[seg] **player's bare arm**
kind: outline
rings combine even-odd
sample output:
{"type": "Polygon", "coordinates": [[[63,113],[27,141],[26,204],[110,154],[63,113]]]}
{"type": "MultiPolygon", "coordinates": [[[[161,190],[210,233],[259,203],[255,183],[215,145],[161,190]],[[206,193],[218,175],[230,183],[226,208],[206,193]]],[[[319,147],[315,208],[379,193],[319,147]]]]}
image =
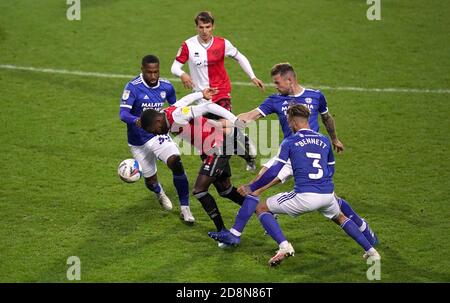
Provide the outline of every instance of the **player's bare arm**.
{"type": "Polygon", "coordinates": [[[183,70],[182,68],[184,64],[176,60],[174,60],[173,65],[172,63],[171,70],[172,74],[180,78],[185,88],[192,89],[193,87],[193,82],[190,75],[184,71],[183,70]]]}
{"type": "Polygon", "coordinates": [[[338,139],[336,132],[335,122],[332,116],[327,112],[328,113],[321,114],[323,124],[324,124],[330,137],[335,151],[339,153],[344,151],[344,146],[342,142],[338,139]]]}
{"type": "MultiPolygon", "coordinates": [[[[250,63],[246,56],[239,52],[233,47],[236,51],[237,53],[233,57],[239,64],[243,70],[250,78],[253,83],[262,91],[265,89],[264,84],[261,80],[256,77],[254,73],[250,63]]],[[[230,46],[231,48],[231,43],[230,46]]]]}
{"type": "Polygon", "coordinates": [[[254,196],[259,196],[265,191],[271,187],[272,187],[282,182],[281,181],[278,177],[275,177],[270,183],[255,191],[253,193],[254,196]]]}
{"type": "Polygon", "coordinates": [[[246,122],[247,123],[253,121],[255,121],[262,117],[262,114],[256,109],[253,110],[245,113],[242,113],[237,116],[238,118],[239,119],[246,122]]]}
{"type": "MultiPolygon", "coordinates": [[[[276,177],[268,184],[260,188],[252,193],[253,192],[247,192],[250,190],[248,186],[249,185],[242,185],[238,190],[239,193],[244,196],[247,194],[251,194],[255,196],[259,196],[265,191],[271,187],[281,183],[281,180],[277,177],[276,177]]],[[[250,184],[256,182],[264,173],[268,168],[266,167],[262,167],[258,175],[252,180],[250,184]]]]}

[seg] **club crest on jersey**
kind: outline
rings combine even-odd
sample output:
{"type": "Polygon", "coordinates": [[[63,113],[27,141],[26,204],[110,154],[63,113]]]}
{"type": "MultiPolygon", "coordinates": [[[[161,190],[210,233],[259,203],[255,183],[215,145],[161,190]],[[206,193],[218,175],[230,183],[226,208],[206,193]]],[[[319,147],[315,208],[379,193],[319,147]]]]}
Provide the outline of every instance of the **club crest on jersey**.
{"type": "Polygon", "coordinates": [[[305,98],[305,102],[308,104],[310,104],[312,102],[312,98],[305,98]]]}
{"type": "Polygon", "coordinates": [[[194,55],[194,57],[199,57],[199,53],[197,52],[195,52],[194,55]]]}
{"type": "Polygon", "coordinates": [[[130,90],[124,90],[122,97],[122,100],[128,100],[130,92],[130,90]]]}
{"type": "Polygon", "coordinates": [[[160,95],[162,99],[165,99],[166,97],[166,93],[167,92],[164,91],[160,92],[160,95]]]}

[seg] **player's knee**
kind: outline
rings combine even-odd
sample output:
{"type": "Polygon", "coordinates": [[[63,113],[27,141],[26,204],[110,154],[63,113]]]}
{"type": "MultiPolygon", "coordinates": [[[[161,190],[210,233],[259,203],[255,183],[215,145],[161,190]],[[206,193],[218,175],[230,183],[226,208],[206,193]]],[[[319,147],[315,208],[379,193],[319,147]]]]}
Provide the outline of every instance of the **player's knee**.
{"type": "Polygon", "coordinates": [[[341,225],[348,219],[341,211],[339,214],[332,218],[332,219],[336,224],[341,225]]]}
{"type": "Polygon", "coordinates": [[[231,185],[227,188],[221,187],[219,187],[221,188],[217,187],[216,188],[218,192],[221,197],[228,197],[228,196],[231,192],[233,188],[231,185]]]}
{"type": "Polygon", "coordinates": [[[184,168],[182,164],[181,159],[179,155],[173,155],[169,157],[167,161],[167,166],[171,169],[174,174],[179,175],[183,174],[184,172],[184,168]]]}
{"type": "Polygon", "coordinates": [[[214,184],[219,195],[223,197],[227,195],[231,192],[232,188],[232,186],[230,181],[227,177],[227,179],[216,182],[214,184]]]}
{"type": "Polygon", "coordinates": [[[265,212],[269,212],[269,210],[265,201],[262,201],[257,205],[256,210],[256,214],[259,215],[265,212]]]}

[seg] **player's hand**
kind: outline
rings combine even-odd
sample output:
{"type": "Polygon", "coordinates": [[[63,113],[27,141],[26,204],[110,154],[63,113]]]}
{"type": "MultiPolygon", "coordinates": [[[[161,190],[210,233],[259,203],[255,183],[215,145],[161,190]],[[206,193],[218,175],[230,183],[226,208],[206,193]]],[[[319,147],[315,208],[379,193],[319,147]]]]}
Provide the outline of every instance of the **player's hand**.
{"type": "Polygon", "coordinates": [[[252,120],[247,118],[249,118],[249,117],[248,113],[240,113],[242,114],[238,114],[237,117],[240,120],[246,123],[250,122],[249,121],[249,119],[251,123],[252,120]]]}
{"type": "Polygon", "coordinates": [[[238,118],[234,123],[234,126],[239,129],[245,129],[246,125],[245,121],[242,120],[238,118]]]}
{"type": "Polygon", "coordinates": [[[242,114],[238,114],[237,117],[239,119],[243,121],[244,121],[246,117],[246,113],[240,113],[242,114]]]}
{"type": "Polygon", "coordinates": [[[192,89],[194,85],[193,84],[192,80],[189,74],[185,73],[183,73],[180,77],[181,80],[183,84],[186,89],[192,89]]]}
{"type": "Polygon", "coordinates": [[[141,121],[140,117],[135,120],[135,125],[139,128],[141,128],[141,121]]]}
{"type": "Polygon", "coordinates": [[[338,139],[336,139],[332,141],[332,146],[333,144],[334,150],[338,153],[340,153],[344,151],[344,146],[342,142],[338,139]]]}
{"type": "Polygon", "coordinates": [[[216,88],[207,88],[202,91],[203,93],[203,97],[208,100],[212,99],[212,96],[218,93],[218,89],[216,88]]]}
{"type": "Polygon", "coordinates": [[[245,197],[246,196],[250,194],[252,192],[249,186],[250,185],[242,185],[237,189],[239,190],[237,190],[240,195],[245,197]]]}
{"type": "Polygon", "coordinates": [[[254,77],[251,81],[259,88],[260,88],[261,91],[264,91],[265,89],[264,83],[262,81],[255,77],[255,79],[254,77]]]}

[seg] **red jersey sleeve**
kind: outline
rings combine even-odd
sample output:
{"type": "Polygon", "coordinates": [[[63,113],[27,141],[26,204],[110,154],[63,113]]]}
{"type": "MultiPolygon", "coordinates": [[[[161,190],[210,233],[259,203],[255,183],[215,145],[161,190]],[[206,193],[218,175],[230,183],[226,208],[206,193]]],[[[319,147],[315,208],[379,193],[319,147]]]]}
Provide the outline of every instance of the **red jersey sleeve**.
{"type": "Polygon", "coordinates": [[[187,62],[189,58],[189,50],[186,43],[184,42],[183,42],[177,53],[176,58],[177,61],[183,64],[187,62]]]}

